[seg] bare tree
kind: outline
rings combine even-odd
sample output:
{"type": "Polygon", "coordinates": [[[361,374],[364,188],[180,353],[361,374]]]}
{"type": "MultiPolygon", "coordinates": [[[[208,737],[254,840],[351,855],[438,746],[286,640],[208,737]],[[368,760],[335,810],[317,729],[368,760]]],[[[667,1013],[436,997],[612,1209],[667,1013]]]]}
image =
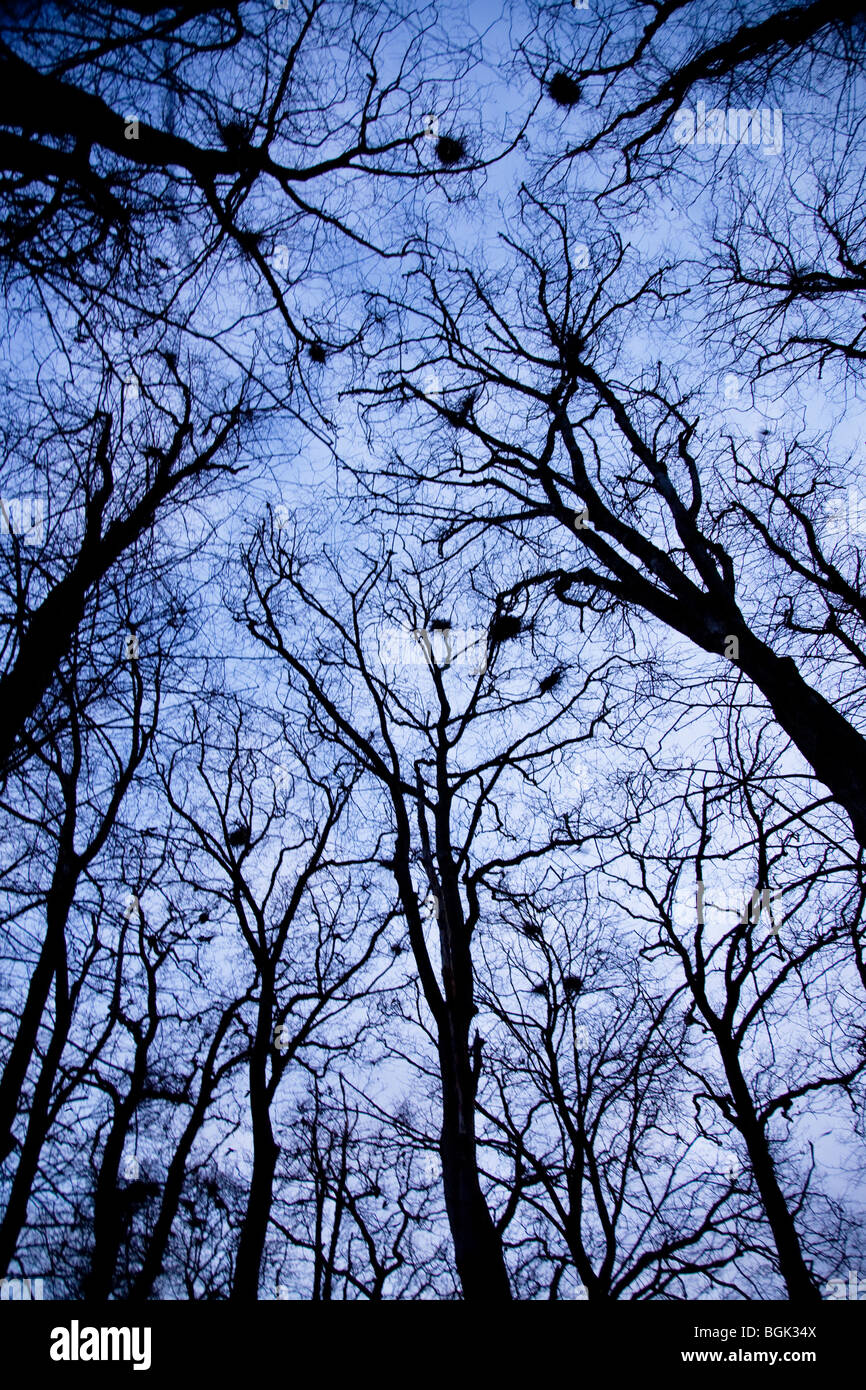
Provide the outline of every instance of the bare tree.
{"type": "Polygon", "coordinates": [[[428,298],[417,307],[423,329],[422,360],[447,363],[453,381],[437,400],[425,400],[416,375],[390,366],[373,396],[387,410],[398,400],[421,408],[439,426],[434,457],[426,440],[418,458],[403,448],[382,472],[405,489],[386,500],[382,477],[369,482],[381,512],[409,505],[437,522],[439,552],[456,557],[467,539],[485,532],[516,539],[522,572],[502,598],[539,591],[575,611],[642,614],[746,674],[767,700],[778,723],[848,818],[859,844],[866,844],[865,745],[854,700],[825,692],[812,641],[844,668],[860,667],[863,604],[856,564],[821,536],[821,493],[827,484],[819,453],[804,431],[775,449],[745,447],[701,429],[692,393],[669,376],[662,364],[630,363],[619,347],[636,318],[675,306],[679,290],[665,287],[664,267],[642,276],[615,235],[595,268],[576,266],[568,214],[527,195],[525,212],[534,236],[514,246],[522,277],[500,296],[493,275],[470,271],[428,276],[428,298]],[[757,596],[768,567],[783,592],[768,606],[757,596]],[[465,498],[452,517],[450,497],[465,498]]]}
{"type": "Polygon", "coordinates": [[[731,1174],[712,1170],[712,1150],[699,1132],[688,1133],[681,1114],[684,1075],[695,1064],[678,990],[663,985],[635,961],[628,920],[611,918],[606,901],[595,897],[595,875],[582,872],[577,883],[565,877],[547,891],[499,887],[498,896],[515,931],[498,968],[487,954],[483,1005],[501,1024],[491,1060],[498,1104],[488,1112],[512,1164],[503,1184],[517,1210],[511,1241],[522,1254],[525,1297],[578,1297],[594,1301],[685,1297],[747,1262],[756,1203],[731,1174]]]}
{"type": "Polygon", "coordinates": [[[210,720],[193,714],[188,736],[166,764],[163,780],[168,802],[207,857],[193,882],[222,898],[234,918],[251,973],[250,1008],[240,1015],[248,1037],[244,1052],[253,1164],[239,1235],[231,1298],[257,1300],[280,1148],[274,1133],[272,1108],[295,1068],[325,1065],[359,1042],[363,1027],[352,1005],[360,993],[375,992],[378,972],[370,965],[390,913],[371,917],[368,903],[358,900],[349,875],[352,859],[327,854],[351,790],[351,776],[344,783],[339,763],[324,776],[299,744],[279,743],[281,779],[262,775],[256,748],[248,742],[243,715],[236,713],[232,737],[226,739],[210,720]],[[189,746],[196,750],[194,769],[187,768],[189,746]]]}
{"type": "MultiPolygon", "coordinates": [[[[311,724],[319,736],[349,752],[384,795],[389,846],[378,860],[393,873],[423,996],[434,1023],[442,1099],[441,1153],[445,1195],[460,1278],[466,1299],[511,1297],[499,1233],[493,1222],[479,1178],[475,1116],[484,1042],[478,1029],[471,1037],[476,1008],[472,941],[483,915],[478,885],[489,860],[483,844],[490,816],[502,825],[505,786],[512,779],[528,788],[561,751],[591,737],[607,713],[605,698],[595,690],[609,663],[588,670],[571,689],[558,668],[552,681],[532,677],[523,693],[510,695],[494,679],[524,627],[519,615],[495,605],[484,613],[481,632],[462,629],[454,611],[458,598],[439,583],[428,592],[411,563],[404,575],[396,570],[396,556],[385,546],[377,556],[359,560],[356,573],[341,575],[327,556],[320,572],[327,598],[313,587],[302,539],[275,535],[264,527],[249,553],[250,594],[245,607],[251,630],[281,660],[309,697],[311,724]],[[426,697],[400,689],[401,652],[387,653],[393,635],[419,645],[426,697]],[[309,661],[285,635],[293,605],[299,604],[318,629],[319,652],[309,661]],[[435,968],[424,928],[425,915],[437,921],[441,971],[435,968]],[[385,574],[393,579],[396,600],[379,599],[378,588],[385,574]],[[516,728],[495,736],[506,713],[514,713],[516,728]],[[568,726],[582,699],[586,726],[568,726]]],[[[516,863],[545,851],[512,833],[505,861],[516,863]]],[[[412,662],[412,645],[402,651],[412,662]]]]}
{"type": "MultiPolygon", "coordinates": [[[[0,1230],[0,1264],[10,1262],[24,1221],[39,1158],[64,1091],[55,1091],[74,1015],[101,951],[99,878],[89,905],[82,897],[82,885],[90,879],[115,830],[123,799],[152,739],[159,709],[159,662],[148,662],[149,689],[136,661],[124,667],[114,659],[115,674],[106,693],[114,696],[114,711],[103,694],[97,720],[95,699],[84,700],[74,681],[74,666],[64,690],[67,701],[67,731],[63,739],[39,757],[41,775],[33,789],[44,797],[44,811],[55,849],[51,883],[32,907],[32,914],[44,912],[45,929],[35,953],[33,969],[25,985],[17,1031],[11,1042],[2,1079],[4,1156],[7,1160],[17,1146],[19,1153],[0,1230]],[[15,1129],[26,1079],[32,1068],[33,1074],[22,1138],[16,1143],[15,1129]],[[70,940],[70,921],[74,917],[77,930],[70,940]],[[53,990],[53,1007],[46,1011],[53,990]]],[[[91,658],[89,651],[80,658],[89,673],[91,658]]],[[[118,902],[115,911],[121,917],[128,905],[118,902]]]]}

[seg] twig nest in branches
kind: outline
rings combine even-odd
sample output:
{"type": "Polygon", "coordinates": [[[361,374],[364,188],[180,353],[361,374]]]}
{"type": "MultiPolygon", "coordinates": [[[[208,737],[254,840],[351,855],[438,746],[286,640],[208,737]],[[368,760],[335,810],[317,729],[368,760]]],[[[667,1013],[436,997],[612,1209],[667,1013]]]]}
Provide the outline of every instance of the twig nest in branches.
{"type": "Polygon", "coordinates": [[[440,619],[433,619],[430,623],[430,631],[450,631],[452,627],[450,620],[440,619]]]}
{"type": "Polygon", "coordinates": [[[161,1190],[158,1183],[142,1178],[137,1178],[125,1182],[124,1186],[118,1191],[118,1200],[123,1205],[139,1205],[158,1196],[161,1190]]]}
{"type": "Polygon", "coordinates": [[[443,166],[450,167],[459,163],[465,156],[466,150],[465,141],[461,138],[443,134],[438,140],[436,146],[436,155],[443,166]]]}
{"type": "Polygon", "coordinates": [[[265,238],[263,232],[247,229],[239,229],[237,232],[237,239],[242,248],[249,253],[253,253],[258,249],[265,238]]]}
{"type": "Polygon", "coordinates": [[[561,70],[555,73],[548,83],[547,90],[550,97],[560,107],[569,108],[575,105],[581,100],[581,88],[568,73],[561,70]]]}
{"type": "Polygon", "coordinates": [[[249,131],[243,122],[238,120],[232,120],[219,125],[220,134],[226,147],[237,148],[248,142],[249,136],[249,131]]]}
{"type": "Polygon", "coordinates": [[[490,641],[496,643],[515,638],[523,631],[523,625],[521,619],[510,615],[503,615],[493,620],[489,630],[490,641]]]}
{"type": "Polygon", "coordinates": [[[580,364],[585,346],[585,340],[580,334],[570,332],[565,335],[561,350],[563,362],[569,370],[573,370],[580,364]]]}
{"type": "Polygon", "coordinates": [[[578,994],[582,990],[583,984],[583,978],[575,975],[568,975],[563,977],[563,987],[567,996],[572,996],[578,994]]]}
{"type": "Polygon", "coordinates": [[[470,392],[463,397],[455,410],[446,411],[447,418],[452,425],[457,428],[464,428],[468,426],[475,403],[476,397],[474,392],[470,392]]]}
{"type": "Polygon", "coordinates": [[[230,834],[228,840],[229,845],[236,848],[241,847],[245,847],[250,843],[251,833],[249,827],[242,825],[238,825],[230,834]]]}
{"type": "Polygon", "coordinates": [[[560,666],[556,668],[546,677],[541,680],[538,687],[539,694],[545,694],[555,689],[561,682],[565,673],[565,668],[560,666]]]}
{"type": "Polygon", "coordinates": [[[327,355],[323,346],[317,342],[310,344],[309,353],[310,360],[320,365],[324,364],[327,359],[327,355]]]}

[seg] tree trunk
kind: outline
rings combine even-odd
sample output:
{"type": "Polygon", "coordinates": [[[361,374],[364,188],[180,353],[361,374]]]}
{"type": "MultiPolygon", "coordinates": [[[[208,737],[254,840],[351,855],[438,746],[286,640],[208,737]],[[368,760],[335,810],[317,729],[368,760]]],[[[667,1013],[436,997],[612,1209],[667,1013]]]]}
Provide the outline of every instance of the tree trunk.
{"type": "Polygon", "coordinates": [[[792,659],[778,657],[760,641],[750,636],[741,640],[740,665],[766,697],[778,721],[835,799],[847,811],[857,841],[866,849],[866,740],[833,705],[804,681],[792,659]]]}
{"type": "Polygon", "coordinates": [[[279,1149],[274,1139],[270,1115],[270,1099],[267,1082],[267,1072],[273,1013],[273,982],[263,978],[256,1033],[250,1059],[250,1102],[253,1148],[253,1169],[244,1220],[239,1243],[233,1284],[230,1298],[234,1301],[257,1301],[260,1271],[272,1204],[273,1183],[279,1149]]]}
{"type": "Polygon", "coordinates": [[[738,1127],[746,1144],[754,1176],[777,1251],[780,1272],[784,1278],[790,1300],[813,1303],[822,1301],[820,1292],[804,1260],[796,1227],[777,1178],[765,1130],[758,1120],[748,1087],[732,1045],[720,1047],[737,1117],[738,1127]]]}
{"type": "Polygon", "coordinates": [[[19,1026],[0,1083],[0,1160],[11,1151],[13,1129],[19,1100],[37,1041],[40,1026],[58,965],[64,954],[66,927],[78,877],[76,869],[62,849],[46,903],[46,931],[41,951],[31,979],[19,1026]]]}
{"type": "Polygon", "coordinates": [[[177,1147],[169,1165],[159,1211],[141,1268],[132,1285],[129,1301],[144,1302],[150,1297],[155,1282],[162,1270],[165,1253],[180,1200],[186,1173],[186,1163],[202,1124],[216,1083],[215,1069],[218,1052],[230,1024],[235,1009],[233,1004],[222,1015],[209,1049],[201,1079],[198,1096],[177,1147]]]}
{"type": "Polygon", "coordinates": [[[55,1023],[52,1035],[34,1091],[26,1133],[17,1169],[13,1180],[8,1203],[0,1228],[0,1269],[7,1269],[13,1259],[21,1229],[25,1223],[28,1205],[43,1145],[48,1134],[52,1091],[71,1023],[72,1006],[68,995],[65,955],[56,974],[56,992],[55,1023]]]}
{"type": "Polygon", "coordinates": [[[511,1293],[500,1238],[492,1219],[479,1182],[474,1118],[476,1084],[465,1043],[462,1049],[451,1028],[449,1036],[440,1041],[440,1062],[443,1090],[443,1120],[440,1146],[446,1207],[454,1245],[456,1266],[466,1301],[510,1301],[511,1293]]]}

